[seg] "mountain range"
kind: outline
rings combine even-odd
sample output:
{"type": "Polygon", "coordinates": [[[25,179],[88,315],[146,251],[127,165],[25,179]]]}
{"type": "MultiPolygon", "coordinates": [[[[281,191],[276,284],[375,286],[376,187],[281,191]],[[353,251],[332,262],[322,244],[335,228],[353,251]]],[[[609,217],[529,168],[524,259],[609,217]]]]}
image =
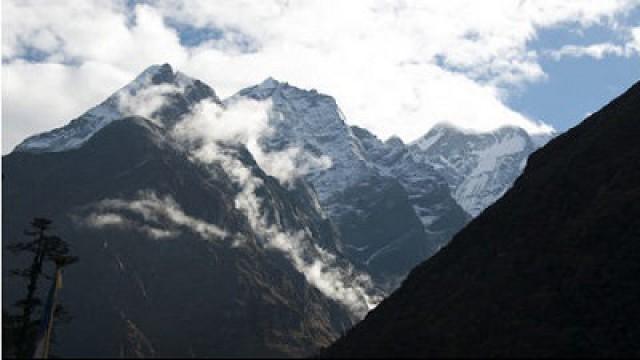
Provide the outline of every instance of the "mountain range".
{"type": "MultiPolygon", "coordinates": [[[[262,152],[270,153],[291,149],[301,149],[302,155],[311,154],[312,159],[323,158],[331,162],[330,166],[311,168],[303,177],[316,191],[322,210],[342,233],[344,242],[338,246],[353,262],[363,267],[388,289],[394,289],[413,266],[436,253],[467,222],[500,197],[519,175],[529,154],[553,135],[531,135],[519,128],[507,127],[486,133],[474,133],[445,124],[438,125],[412,144],[405,144],[395,136],[383,143],[365,129],[348,126],[342,112],[333,98],[313,90],[304,90],[269,78],[260,84],[240,91],[229,99],[222,101],[209,86],[172,69],[167,64],[150,66],[132,82],[100,104],[62,128],[34,136],[17,146],[16,151],[39,152],[59,152],[79,147],[104,126],[127,115],[137,115],[163,122],[163,126],[172,127],[192,107],[202,101],[210,101],[225,107],[238,99],[247,98],[270,103],[268,124],[270,134],[261,134],[259,141],[262,152]]],[[[308,157],[294,163],[298,167],[305,167],[309,161],[308,157]]]]}
{"type": "MultiPolygon", "coordinates": [[[[394,137],[383,142],[364,128],[350,127],[333,97],[269,79],[222,101],[207,84],[175,71],[168,64],[152,66],[120,90],[64,127],[28,138],[3,159],[3,239],[16,239],[34,215],[53,219],[58,234],[69,241],[82,262],[69,271],[61,301],[68,303],[75,320],[59,330],[58,354],[68,356],[304,356],[330,344],[399,285],[412,267],[439,252],[461,228],[509,189],[526,164],[526,158],[551,136],[535,137],[518,128],[501,128],[489,133],[476,133],[442,124],[409,145],[394,137]]],[[[18,298],[20,286],[8,277],[8,270],[22,261],[3,252],[3,305],[18,298]]]]}
{"type": "Polygon", "coordinates": [[[400,288],[385,300],[345,336],[322,354],[328,357],[640,357],[640,207],[640,148],[637,138],[640,133],[640,82],[625,93],[572,129],[552,140],[529,158],[523,173],[505,195],[479,215],[454,237],[448,246],[412,271],[400,288]]]}

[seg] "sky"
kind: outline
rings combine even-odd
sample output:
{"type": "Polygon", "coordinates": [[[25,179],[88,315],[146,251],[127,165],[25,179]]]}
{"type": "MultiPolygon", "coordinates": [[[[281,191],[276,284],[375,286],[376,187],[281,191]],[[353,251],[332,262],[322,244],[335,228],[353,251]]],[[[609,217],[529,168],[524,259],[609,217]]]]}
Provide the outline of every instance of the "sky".
{"type": "Polygon", "coordinates": [[[446,122],[465,128],[483,131],[506,125],[520,126],[531,132],[566,131],[640,79],[640,0],[512,0],[462,1],[362,0],[350,1],[324,0],[159,0],[155,1],[95,0],[2,0],[2,153],[7,154],[25,137],[66,124],[119,89],[152,64],[170,63],[173,67],[212,86],[222,99],[271,76],[301,88],[314,89],[335,97],[349,124],[365,127],[384,139],[396,134],[409,143],[424,134],[436,123],[446,122]]]}

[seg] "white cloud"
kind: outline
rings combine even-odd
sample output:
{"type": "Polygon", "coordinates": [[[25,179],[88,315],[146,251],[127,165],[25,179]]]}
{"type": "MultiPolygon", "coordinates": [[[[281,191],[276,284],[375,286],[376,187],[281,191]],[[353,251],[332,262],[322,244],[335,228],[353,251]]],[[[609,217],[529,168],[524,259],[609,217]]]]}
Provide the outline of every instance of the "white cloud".
{"type": "Polygon", "coordinates": [[[610,43],[600,43],[586,46],[566,45],[559,49],[550,52],[549,54],[554,60],[559,60],[565,57],[580,57],[587,56],[599,59],[609,55],[623,56],[627,53],[625,47],[610,43]]]}
{"type": "Polygon", "coordinates": [[[165,25],[161,16],[154,8],[144,5],[137,6],[134,14],[127,16],[124,5],[118,2],[77,0],[64,2],[10,1],[2,2],[3,17],[2,32],[2,120],[3,154],[11,151],[13,147],[27,136],[61,126],[103,100],[131,80],[140,72],[153,63],[170,62],[178,66],[187,59],[187,50],[180,46],[177,34],[165,25]],[[22,60],[29,53],[44,56],[40,63],[22,60]],[[135,18],[135,23],[131,23],[129,17],[135,18]]]}
{"type": "Polygon", "coordinates": [[[90,213],[86,216],[75,219],[82,225],[100,229],[107,227],[113,227],[140,231],[154,239],[161,239],[176,238],[185,231],[189,231],[198,235],[205,240],[225,239],[229,234],[215,225],[187,215],[171,196],[160,197],[153,191],[141,191],[132,200],[120,199],[106,199],[90,206],[90,213]]]}
{"type": "Polygon", "coordinates": [[[131,74],[106,63],[86,62],[77,67],[51,63],[38,64],[21,61],[15,61],[9,64],[2,64],[2,130],[3,152],[8,152],[19,142],[29,135],[62,126],[111,94],[124,84],[132,79],[131,74]]]}
{"type": "MultiPolygon", "coordinates": [[[[165,103],[170,95],[180,93],[181,89],[177,86],[166,84],[151,86],[143,86],[133,93],[127,91],[119,92],[117,97],[118,111],[124,116],[135,115],[144,117],[151,120],[158,126],[162,126],[162,122],[155,118],[155,114],[165,103]]],[[[150,78],[145,81],[150,82],[150,78]]]]}
{"type": "MultiPolygon", "coordinates": [[[[381,297],[377,295],[369,276],[354,270],[350,264],[338,260],[336,256],[314,244],[307,229],[289,230],[284,228],[282,224],[270,221],[269,214],[257,192],[264,184],[262,179],[254,175],[252,170],[240,161],[235,150],[221,144],[239,142],[247,146],[253,154],[257,154],[256,159],[262,158],[266,163],[258,165],[265,166],[267,173],[286,183],[303,174],[302,170],[325,163],[326,159],[315,159],[311,155],[299,156],[304,153],[296,148],[290,148],[280,152],[270,153],[263,153],[258,144],[261,137],[269,133],[268,118],[270,103],[246,99],[241,99],[228,104],[224,110],[215,103],[205,102],[180,124],[175,130],[176,138],[190,145],[193,161],[208,164],[220,165],[240,189],[235,198],[235,207],[245,215],[254,233],[263,247],[279,251],[290,260],[292,264],[309,282],[326,296],[346,306],[350,311],[359,316],[363,316],[380,301],[381,297]],[[296,162],[308,162],[297,166],[291,166],[296,162]]],[[[280,215],[274,214],[273,219],[280,219],[280,215]]]]}
{"type": "Polygon", "coordinates": [[[30,51],[42,51],[51,62],[74,63],[97,62],[110,65],[123,70],[138,72],[150,64],[169,62],[179,65],[186,60],[187,52],[180,44],[177,32],[166,26],[160,13],[152,6],[141,4],[136,6],[134,12],[129,14],[124,1],[80,0],[43,2],[35,0],[3,1],[3,60],[26,55],[30,51]]]}
{"type": "Polygon", "coordinates": [[[132,13],[124,0],[48,2],[7,0],[3,2],[3,80],[4,120],[5,153],[24,135],[59,125],[105,97],[150,64],[168,62],[187,73],[206,81],[224,97],[271,76],[305,88],[314,88],[336,97],[350,123],[368,127],[382,137],[398,134],[407,142],[421,135],[435,123],[444,120],[476,129],[485,129],[507,124],[523,125],[531,130],[541,129],[536,123],[505,106],[504,99],[512,86],[521,86],[546,78],[536,52],[528,47],[540,29],[566,26],[579,30],[597,24],[617,28],[616,18],[638,4],[638,0],[573,0],[415,1],[367,0],[336,3],[324,0],[302,0],[293,2],[278,0],[243,1],[159,0],[136,5],[132,13]],[[224,37],[205,42],[194,48],[181,46],[177,32],[163,20],[223,30],[224,37]],[[35,53],[54,66],[19,62],[17,57],[35,53]],[[85,72],[88,64],[99,70],[92,74],[85,72]]]}
{"type": "Polygon", "coordinates": [[[257,143],[253,143],[250,150],[260,167],[268,174],[275,177],[284,185],[292,185],[293,180],[297,179],[307,174],[317,171],[330,168],[332,164],[331,158],[325,155],[318,157],[297,147],[290,147],[281,151],[267,152],[263,152],[257,143]]]}
{"type": "Polygon", "coordinates": [[[252,175],[251,170],[246,168],[240,161],[206,145],[198,150],[198,159],[212,159],[210,151],[216,151],[215,159],[226,171],[241,189],[236,198],[235,202],[236,208],[243,212],[257,236],[263,239],[263,246],[281,251],[292,263],[297,270],[304,275],[308,282],[319,290],[326,296],[341,303],[356,315],[362,317],[381,301],[381,297],[375,294],[371,280],[368,275],[356,272],[349,264],[342,264],[337,261],[335,256],[314,244],[310,239],[310,235],[303,231],[291,232],[285,230],[278,223],[270,223],[266,212],[262,205],[262,199],[257,196],[256,192],[263,184],[260,179],[252,175]]]}
{"type": "MultiPolygon", "coordinates": [[[[303,176],[312,171],[331,167],[331,159],[326,156],[318,157],[297,147],[290,147],[280,151],[265,152],[259,143],[262,138],[271,134],[273,130],[269,125],[270,101],[262,102],[244,98],[240,98],[228,102],[224,108],[216,103],[209,101],[204,101],[198,104],[177,126],[175,130],[177,137],[182,139],[205,138],[210,147],[216,147],[217,142],[225,142],[240,143],[247,147],[262,170],[279,180],[281,184],[289,186],[296,179],[303,176]]],[[[219,149],[209,149],[204,153],[214,156],[218,155],[219,149]]],[[[208,162],[215,159],[203,159],[208,162]]]]}
{"type": "Polygon", "coordinates": [[[638,27],[632,28],[630,31],[631,35],[631,39],[630,43],[629,48],[633,49],[635,52],[640,53],[640,26],[638,27]]]}
{"type": "Polygon", "coordinates": [[[607,42],[584,45],[575,45],[571,44],[565,45],[558,49],[547,51],[547,55],[557,61],[567,57],[583,57],[587,56],[597,59],[601,59],[607,56],[632,57],[640,54],[640,26],[633,28],[623,28],[622,32],[626,39],[626,43],[618,44],[607,42]]]}

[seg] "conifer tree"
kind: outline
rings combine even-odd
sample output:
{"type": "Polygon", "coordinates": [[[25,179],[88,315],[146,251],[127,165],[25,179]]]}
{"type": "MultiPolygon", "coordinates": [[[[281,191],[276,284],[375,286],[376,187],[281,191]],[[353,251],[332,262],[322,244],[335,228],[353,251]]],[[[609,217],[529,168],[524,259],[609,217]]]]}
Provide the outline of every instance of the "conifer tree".
{"type": "MultiPolygon", "coordinates": [[[[40,319],[38,311],[42,304],[38,294],[39,285],[42,279],[53,281],[55,275],[49,272],[57,267],[70,265],[76,262],[77,258],[69,255],[70,251],[68,244],[57,236],[49,234],[52,222],[44,218],[34,218],[31,223],[31,229],[24,232],[30,239],[9,245],[7,249],[15,255],[28,254],[31,258],[30,264],[27,268],[11,270],[10,275],[26,279],[27,283],[26,293],[24,297],[16,302],[15,306],[19,309],[19,313],[14,315],[8,314],[3,314],[3,327],[12,327],[12,337],[6,341],[13,342],[8,348],[14,348],[16,357],[23,358],[32,357],[40,319]]],[[[56,309],[55,314],[62,314],[61,307],[60,310],[56,309]]]]}

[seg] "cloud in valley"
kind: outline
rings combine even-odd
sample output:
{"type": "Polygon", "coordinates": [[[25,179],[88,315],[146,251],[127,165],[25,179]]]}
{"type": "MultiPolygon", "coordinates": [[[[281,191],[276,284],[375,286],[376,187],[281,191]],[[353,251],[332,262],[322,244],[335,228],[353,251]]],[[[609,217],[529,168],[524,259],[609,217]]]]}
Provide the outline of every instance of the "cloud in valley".
{"type": "MultiPolygon", "coordinates": [[[[175,131],[176,138],[183,142],[191,144],[191,152],[194,162],[220,165],[239,189],[235,199],[235,207],[245,215],[254,233],[264,247],[278,251],[288,258],[296,269],[305,276],[308,282],[319,290],[326,296],[341,303],[357,316],[363,316],[381,300],[377,294],[368,275],[356,271],[347,263],[338,261],[337,257],[313,243],[311,234],[305,229],[292,230],[283,228],[281,224],[269,220],[269,213],[257,192],[264,184],[262,179],[253,174],[253,169],[241,162],[236,149],[224,145],[239,143],[248,148],[268,174],[275,177],[284,185],[290,184],[296,177],[304,175],[303,171],[318,166],[326,166],[328,160],[314,157],[295,147],[276,152],[264,153],[258,144],[261,137],[269,134],[271,130],[268,121],[271,105],[269,101],[262,102],[248,99],[240,99],[230,103],[224,109],[213,102],[204,102],[179,124],[175,131]],[[300,163],[300,166],[292,166],[293,163],[300,163]]],[[[272,218],[280,219],[280,215],[272,218]]]]}
{"type": "Polygon", "coordinates": [[[154,191],[141,191],[132,199],[106,199],[90,206],[88,215],[80,217],[76,216],[76,220],[81,224],[95,229],[116,228],[141,232],[150,237],[157,240],[176,238],[186,231],[196,234],[206,240],[219,240],[228,237],[228,233],[217,226],[200,219],[187,215],[170,195],[158,196],[154,191]]]}
{"type": "MultiPolygon", "coordinates": [[[[204,158],[210,154],[215,157],[220,151],[217,147],[218,142],[240,143],[248,149],[260,167],[269,175],[279,180],[281,184],[288,186],[296,179],[301,177],[312,171],[330,167],[332,163],[330,158],[326,156],[316,156],[296,146],[289,147],[281,151],[274,151],[266,152],[260,144],[260,140],[274,132],[269,121],[271,114],[271,101],[260,101],[239,97],[227,102],[224,107],[211,101],[204,101],[200,103],[180,122],[175,130],[176,136],[184,140],[205,139],[205,146],[214,147],[201,154],[204,158]]],[[[214,159],[203,159],[209,161],[214,159]]]]}

